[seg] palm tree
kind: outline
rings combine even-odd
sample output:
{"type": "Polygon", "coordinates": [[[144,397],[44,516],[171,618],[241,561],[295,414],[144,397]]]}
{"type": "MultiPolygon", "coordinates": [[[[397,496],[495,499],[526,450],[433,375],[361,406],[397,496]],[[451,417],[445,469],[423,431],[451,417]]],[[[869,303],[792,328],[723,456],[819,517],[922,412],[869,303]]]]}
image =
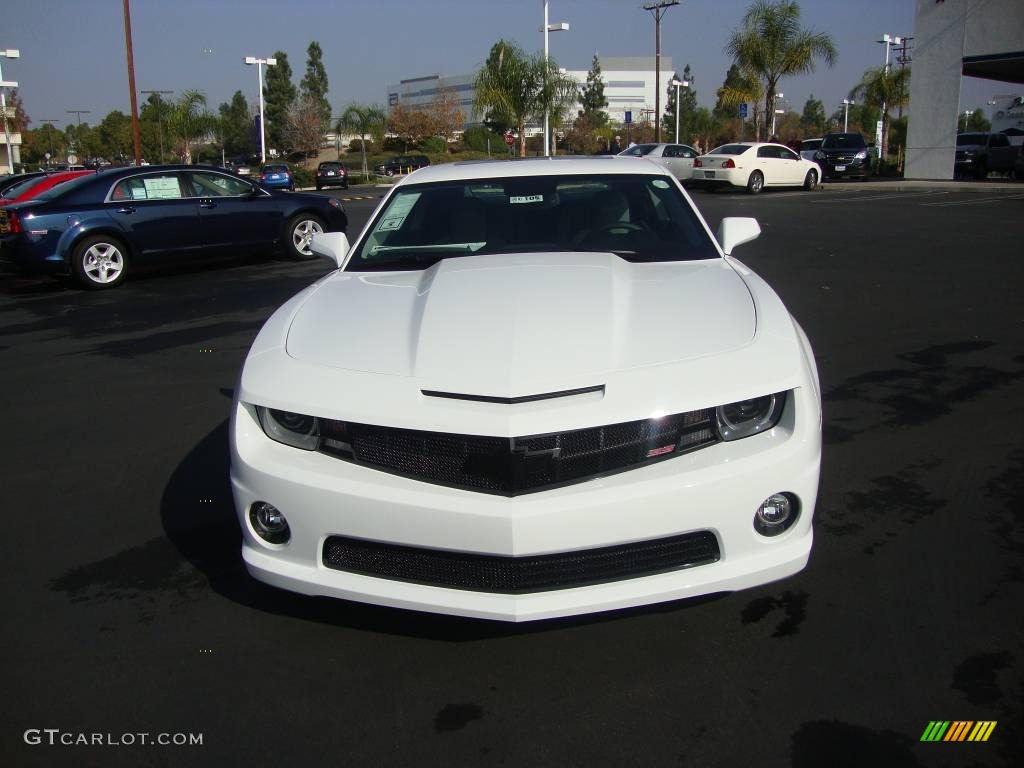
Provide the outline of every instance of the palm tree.
{"type": "MultiPolygon", "coordinates": [[[[579,87],[576,81],[562,72],[554,61],[550,59],[546,65],[541,55],[533,63],[542,73],[542,88],[538,96],[536,119],[542,122],[545,111],[547,111],[552,132],[562,126],[579,100],[579,87]],[[543,76],[546,68],[546,77],[543,76]]],[[[552,155],[557,142],[551,141],[552,155]]]]}
{"type": "Polygon", "coordinates": [[[793,0],[780,0],[776,4],[766,0],[755,0],[744,16],[742,29],[733,32],[724,50],[734,58],[744,73],[755,78],[763,85],[765,117],[772,115],[779,81],[784,77],[814,72],[816,58],[822,58],[830,68],[838,56],[831,37],[825,33],[817,33],[801,29],[799,22],[799,4],[793,0]]]}
{"type": "Polygon", "coordinates": [[[197,90],[187,90],[175,101],[167,112],[167,124],[170,135],[180,143],[183,162],[190,163],[192,155],[192,143],[202,139],[215,129],[217,118],[206,109],[207,102],[204,94],[197,90]]]}
{"type": "Polygon", "coordinates": [[[365,140],[366,136],[381,128],[386,122],[386,115],[380,107],[373,105],[364,105],[352,102],[345,110],[338,121],[336,129],[339,133],[350,132],[359,134],[361,141],[362,169],[362,176],[365,182],[368,176],[368,170],[365,140]]]}
{"type": "Polygon", "coordinates": [[[851,90],[850,97],[870,108],[879,110],[881,114],[882,128],[880,159],[887,157],[889,123],[890,117],[888,113],[891,108],[907,106],[908,100],[908,88],[910,73],[910,68],[890,69],[880,67],[867,69],[864,74],[860,83],[851,90]]]}
{"type": "Polygon", "coordinates": [[[535,71],[525,53],[516,44],[501,41],[498,57],[492,57],[478,73],[475,79],[475,92],[474,111],[479,114],[490,112],[492,116],[515,125],[520,141],[519,153],[521,157],[526,157],[525,128],[526,121],[536,112],[538,92],[542,89],[541,72],[535,71]]]}

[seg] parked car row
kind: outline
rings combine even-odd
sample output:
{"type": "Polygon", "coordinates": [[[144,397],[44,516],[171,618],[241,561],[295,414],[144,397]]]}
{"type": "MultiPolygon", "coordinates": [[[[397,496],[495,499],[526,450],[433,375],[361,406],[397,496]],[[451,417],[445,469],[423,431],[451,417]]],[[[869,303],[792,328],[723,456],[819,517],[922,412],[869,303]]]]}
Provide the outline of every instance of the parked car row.
{"type": "Polygon", "coordinates": [[[331,197],[301,193],[284,193],[236,176],[220,168],[181,165],[80,172],[41,191],[38,185],[53,182],[54,176],[44,177],[26,198],[23,194],[0,209],[0,259],[25,271],[74,277],[86,288],[110,288],[120,284],[132,269],[192,259],[208,259],[227,252],[279,249],[295,260],[313,258],[309,245],[313,234],[326,231],[346,231],[347,217],[341,202],[331,197]]]}
{"type": "Polygon", "coordinates": [[[743,188],[756,195],[767,186],[801,186],[813,190],[822,178],[822,167],[817,163],[803,158],[784,145],[773,143],[746,142],[726,144],[702,155],[688,145],[666,144],[648,144],[636,145],[622,152],[620,156],[644,158],[668,168],[680,181],[692,186],[708,188],[736,187],[743,188]]]}

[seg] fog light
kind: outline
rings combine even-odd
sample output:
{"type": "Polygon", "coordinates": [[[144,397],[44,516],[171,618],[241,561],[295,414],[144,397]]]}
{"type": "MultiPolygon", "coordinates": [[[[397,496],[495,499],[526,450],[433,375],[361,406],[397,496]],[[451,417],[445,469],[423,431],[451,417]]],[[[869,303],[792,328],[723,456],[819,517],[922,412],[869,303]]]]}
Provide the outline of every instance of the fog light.
{"type": "Polygon", "coordinates": [[[282,512],[272,505],[263,501],[252,504],[249,515],[251,524],[256,534],[268,543],[277,544],[282,544],[288,541],[290,537],[290,530],[286,519],[282,512]]]}
{"type": "Polygon", "coordinates": [[[772,495],[765,499],[755,513],[754,524],[755,530],[760,534],[766,536],[775,536],[785,531],[795,522],[798,512],[798,505],[795,497],[785,492],[772,495]]]}

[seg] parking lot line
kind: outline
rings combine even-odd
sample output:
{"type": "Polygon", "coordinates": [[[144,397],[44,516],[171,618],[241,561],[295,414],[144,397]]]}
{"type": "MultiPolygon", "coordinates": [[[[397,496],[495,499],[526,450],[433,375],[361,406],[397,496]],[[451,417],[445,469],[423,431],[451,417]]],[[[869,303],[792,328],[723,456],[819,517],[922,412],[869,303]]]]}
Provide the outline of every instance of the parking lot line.
{"type": "Polygon", "coordinates": [[[960,200],[929,203],[919,203],[919,205],[931,207],[940,207],[966,205],[971,205],[988,202],[1009,200],[1024,199],[1024,194],[1019,195],[1005,195],[967,200],[960,200]]]}
{"type": "Polygon", "coordinates": [[[890,199],[908,199],[917,197],[921,197],[945,195],[951,194],[951,191],[935,190],[929,190],[924,192],[899,192],[891,194],[877,193],[869,193],[859,197],[847,197],[837,200],[816,200],[811,202],[815,204],[832,204],[845,203],[859,201],[872,201],[890,199]]]}

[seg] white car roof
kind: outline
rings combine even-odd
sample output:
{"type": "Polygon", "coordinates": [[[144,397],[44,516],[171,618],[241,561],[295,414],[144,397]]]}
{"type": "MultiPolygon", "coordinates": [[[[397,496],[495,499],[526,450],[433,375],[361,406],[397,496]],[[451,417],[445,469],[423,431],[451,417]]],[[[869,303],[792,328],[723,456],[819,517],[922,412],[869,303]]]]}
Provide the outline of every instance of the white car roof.
{"type": "Polygon", "coordinates": [[[636,162],[644,158],[613,156],[559,156],[548,158],[529,158],[514,160],[494,160],[466,161],[433,165],[418,169],[404,178],[398,185],[485,178],[508,178],[550,175],[636,174],[670,176],[670,171],[662,166],[649,161],[636,162]]]}

